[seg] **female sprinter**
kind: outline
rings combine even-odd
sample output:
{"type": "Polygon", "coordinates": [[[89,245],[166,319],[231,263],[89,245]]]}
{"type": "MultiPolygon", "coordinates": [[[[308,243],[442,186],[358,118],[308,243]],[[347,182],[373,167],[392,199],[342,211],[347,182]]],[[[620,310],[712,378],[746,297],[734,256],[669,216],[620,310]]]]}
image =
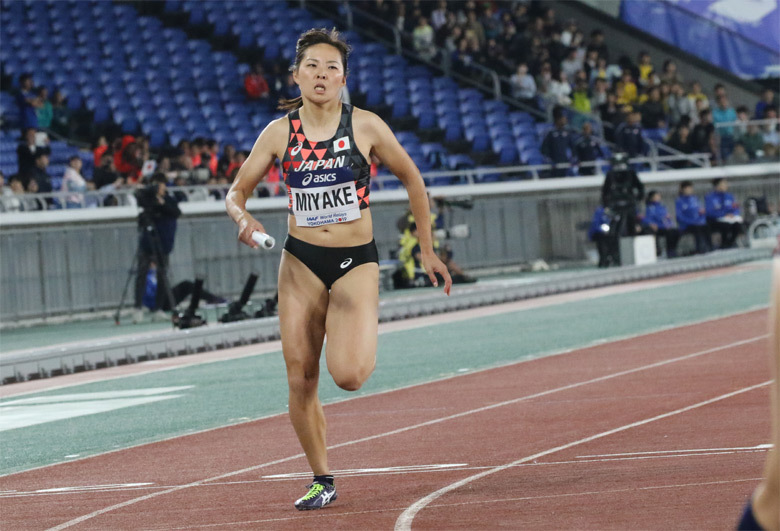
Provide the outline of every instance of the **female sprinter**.
{"type": "MultiPolygon", "coordinates": [[[[288,378],[290,419],[315,476],[307,494],[294,503],[298,510],[318,509],[334,501],[337,496],[327,462],[324,413],[318,397],[319,361],[325,335],[327,367],[336,384],[349,392],[359,389],[375,368],[378,326],[378,259],[369,207],[369,162],[371,154],[381,159],[406,187],[415,219],[430,218],[425,186],[417,168],[384,122],[374,114],[340,102],[340,93],[346,82],[348,48],[335,31],[309,30],[298,39],[292,72],[302,97],[281,102],[281,108],[293,111],[269,124],[259,137],[246,161],[242,166],[226,198],[227,211],[239,227],[239,240],[249,246],[258,247],[251,237],[254,231],[265,232],[264,227],[245,210],[246,200],[277,158],[281,161],[289,198],[288,236],[284,244],[278,280],[281,337],[288,378]]],[[[433,251],[430,224],[422,224],[419,230],[423,266],[436,286],[436,272],[445,280],[444,292],[449,294],[452,280],[446,268],[433,251]]]]}

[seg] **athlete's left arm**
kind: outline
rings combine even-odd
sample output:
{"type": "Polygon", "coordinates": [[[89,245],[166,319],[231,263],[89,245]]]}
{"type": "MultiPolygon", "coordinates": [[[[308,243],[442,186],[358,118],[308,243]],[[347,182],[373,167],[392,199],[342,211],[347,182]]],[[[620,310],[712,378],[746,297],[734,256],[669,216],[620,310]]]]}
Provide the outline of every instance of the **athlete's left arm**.
{"type": "MultiPolygon", "coordinates": [[[[356,110],[353,121],[360,138],[367,138],[370,142],[370,154],[376,155],[404,185],[408,194],[413,215],[416,220],[426,220],[430,219],[429,203],[424,182],[417,167],[401,145],[385,122],[373,113],[361,110],[356,110]]],[[[422,252],[422,264],[433,284],[438,286],[435,274],[439,273],[445,281],[444,292],[449,295],[452,282],[451,277],[445,265],[434,252],[430,223],[417,221],[418,235],[422,252]]]]}

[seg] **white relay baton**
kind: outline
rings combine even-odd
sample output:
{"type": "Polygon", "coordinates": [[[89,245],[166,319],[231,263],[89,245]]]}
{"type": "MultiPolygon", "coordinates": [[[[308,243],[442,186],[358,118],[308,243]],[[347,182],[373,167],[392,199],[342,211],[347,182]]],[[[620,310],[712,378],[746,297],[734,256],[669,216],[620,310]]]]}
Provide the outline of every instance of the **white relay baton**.
{"type": "Polygon", "coordinates": [[[268,250],[272,249],[275,245],[275,239],[271,236],[265,233],[262,233],[258,231],[253,232],[251,237],[253,241],[257,243],[260,247],[268,250]]]}

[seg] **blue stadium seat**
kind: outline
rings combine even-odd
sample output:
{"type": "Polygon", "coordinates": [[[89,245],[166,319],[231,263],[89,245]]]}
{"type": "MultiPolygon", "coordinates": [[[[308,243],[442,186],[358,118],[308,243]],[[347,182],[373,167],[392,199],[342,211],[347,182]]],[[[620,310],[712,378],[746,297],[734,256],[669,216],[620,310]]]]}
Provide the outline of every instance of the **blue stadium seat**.
{"type": "Polygon", "coordinates": [[[449,155],[447,159],[447,164],[449,168],[453,170],[468,169],[472,169],[476,166],[474,162],[468,155],[462,154],[455,154],[453,155],[449,155]]]}

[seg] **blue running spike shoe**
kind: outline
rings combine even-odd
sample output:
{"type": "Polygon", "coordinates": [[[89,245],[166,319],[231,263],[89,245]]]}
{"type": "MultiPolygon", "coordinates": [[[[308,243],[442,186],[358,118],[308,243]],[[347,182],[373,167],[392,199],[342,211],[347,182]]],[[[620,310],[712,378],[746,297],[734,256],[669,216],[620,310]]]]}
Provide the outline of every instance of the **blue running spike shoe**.
{"type": "Polygon", "coordinates": [[[336,491],[335,486],[318,482],[314,482],[307,486],[309,490],[305,496],[297,500],[294,505],[299,510],[309,510],[320,509],[336,500],[338,496],[336,491]]]}

